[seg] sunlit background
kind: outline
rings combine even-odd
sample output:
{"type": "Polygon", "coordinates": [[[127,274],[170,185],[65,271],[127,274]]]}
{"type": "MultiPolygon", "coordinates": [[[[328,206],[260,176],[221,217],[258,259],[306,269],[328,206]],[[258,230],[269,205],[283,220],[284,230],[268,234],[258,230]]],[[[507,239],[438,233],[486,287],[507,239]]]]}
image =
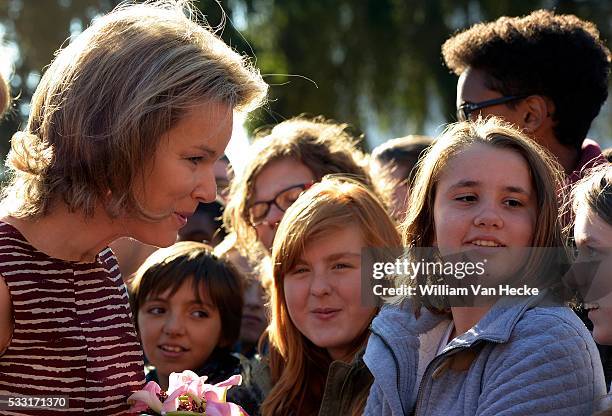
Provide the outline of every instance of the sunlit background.
{"type": "MultiPolygon", "coordinates": [[[[604,39],[608,40],[612,29],[612,0],[576,0],[281,0],[200,0],[194,2],[212,27],[224,27],[219,32],[225,41],[241,52],[253,57],[271,87],[269,104],[246,120],[236,120],[235,134],[228,150],[230,158],[238,168],[250,135],[256,129],[299,114],[321,115],[351,124],[357,133],[364,133],[366,150],[389,138],[412,134],[435,135],[444,123],[454,121],[456,77],[443,66],[440,51],[441,44],[453,32],[479,21],[492,20],[502,15],[523,15],[539,8],[555,9],[560,13],[571,13],[596,23],[604,39]]],[[[0,125],[0,155],[3,159],[13,133],[22,126],[28,114],[30,98],[45,68],[52,60],[54,51],[84,30],[93,18],[112,9],[120,1],[114,0],[0,0],[0,72],[9,79],[15,100],[13,110],[0,125]]],[[[612,146],[612,109],[609,100],[593,125],[589,135],[606,147],[612,146]]]]}

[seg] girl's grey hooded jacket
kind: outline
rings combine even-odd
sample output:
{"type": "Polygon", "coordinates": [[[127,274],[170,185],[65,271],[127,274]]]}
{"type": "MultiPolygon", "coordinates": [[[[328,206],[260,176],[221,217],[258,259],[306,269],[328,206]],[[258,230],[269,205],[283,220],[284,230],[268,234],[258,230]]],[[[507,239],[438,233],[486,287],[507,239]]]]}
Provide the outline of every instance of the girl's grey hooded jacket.
{"type": "Polygon", "coordinates": [[[607,393],[601,363],[596,347],[589,332],[578,318],[568,307],[537,307],[540,297],[500,299],[479,322],[466,333],[454,339],[437,355],[441,339],[450,321],[448,317],[433,314],[424,308],[417,320],[408,301],[401,307],[385,306],[372,323],[372,329],[364,359],[375,379],[366,406],[365,415],[470,416],[550,415],[561,416],[591,415],[594,401],[607,393]],[[457,369],[452,360],[464,361],[464,368],[457,369]]]}

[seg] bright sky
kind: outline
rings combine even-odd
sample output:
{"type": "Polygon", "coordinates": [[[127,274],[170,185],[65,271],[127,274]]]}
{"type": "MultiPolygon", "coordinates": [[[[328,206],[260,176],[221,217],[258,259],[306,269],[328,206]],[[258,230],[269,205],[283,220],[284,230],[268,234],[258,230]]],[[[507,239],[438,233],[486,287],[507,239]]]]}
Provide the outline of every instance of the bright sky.
{"type": "Polygon", "coordinates": [[[249,141],[246,129],[244,128],[245,114],[235,113],[234,116],[234,121],[232,137],[226,150],[226,154],[237,176],[241,174],[248,155],[247,149],[249,145],[249,141]]]}

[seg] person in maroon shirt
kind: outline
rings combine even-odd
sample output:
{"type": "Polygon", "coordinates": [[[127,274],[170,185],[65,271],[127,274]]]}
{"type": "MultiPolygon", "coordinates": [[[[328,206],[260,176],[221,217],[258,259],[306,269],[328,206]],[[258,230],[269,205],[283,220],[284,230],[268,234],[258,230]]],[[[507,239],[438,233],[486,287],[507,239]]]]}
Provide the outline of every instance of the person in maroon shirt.
{"type": "MultiPolygon", "coordinates": [[[[194,212],[198,203],[215,200],[214,162],[223,155],[232,131],[234,111],[248,111],[262,103],[268,88],[257,71],[210,30],[187,17],[184,10],[190,2],[166,1],[121,6],[96,21],[58,53],[44,74],[34,94],[27,127],[13,136],[7,162],[9,182],[4,190],[0,223],[0,396],[4,399],[25,395],[35,399],[41,395],[68,395],[68,409],[56,410],[61,414],[124,414],[128,408],[126,398],[144,382],[142,355],[131,319],[127,296],[114,255],[106,246],[117,238],[127,236],[158,247],[174,244],[177,232],[194,212]]],[[[44,414],[48,411],[13,407],[0,402],[0,414],[44,414]]]]}
{"type": "Polygon", "coordinates": [[[563,168],[570,182],[578,180],[584,167],[603,161],[600,148],[594,141],[586,139],[592,120],[597,116],[608,95],[608,77],[610,69],[610,52],[600,37],[595,25],[571,15],[556,15],[551,11],[538,10],[524,17],[502,17],[495,21],[477,24],[451,37],[442,45],[442,53],[446,66],[459,77],[457,87],[457,118],[463,120],[480,116],[495,115],[515,124],[554,155],[563,168]]]}

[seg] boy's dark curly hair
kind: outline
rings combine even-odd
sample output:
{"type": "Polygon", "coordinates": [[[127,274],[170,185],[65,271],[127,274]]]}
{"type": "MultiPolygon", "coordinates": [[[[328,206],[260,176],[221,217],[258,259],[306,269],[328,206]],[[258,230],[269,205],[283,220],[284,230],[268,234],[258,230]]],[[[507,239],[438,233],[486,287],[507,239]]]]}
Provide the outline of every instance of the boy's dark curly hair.
{"type": "Polygon", "coordinates": [[[546,10],[538,10],[524,17],[502,17],[493,22],[477,24],[466,30],[455,34],[442,45],[442,54],[447,67],[459,75],[469,67],[483,71],[487,75],[486,87],[506,95],[536,94],[550,98],[556,107],[552,116],[555,123],[554,132],[558,141],[565,145],[579,148],[589,129],[592,121],[598,114],[608,95],[608,77],[610,70],[610,52],[600,37],[596,26],[573,15],[558,15],[546,10]]]}

